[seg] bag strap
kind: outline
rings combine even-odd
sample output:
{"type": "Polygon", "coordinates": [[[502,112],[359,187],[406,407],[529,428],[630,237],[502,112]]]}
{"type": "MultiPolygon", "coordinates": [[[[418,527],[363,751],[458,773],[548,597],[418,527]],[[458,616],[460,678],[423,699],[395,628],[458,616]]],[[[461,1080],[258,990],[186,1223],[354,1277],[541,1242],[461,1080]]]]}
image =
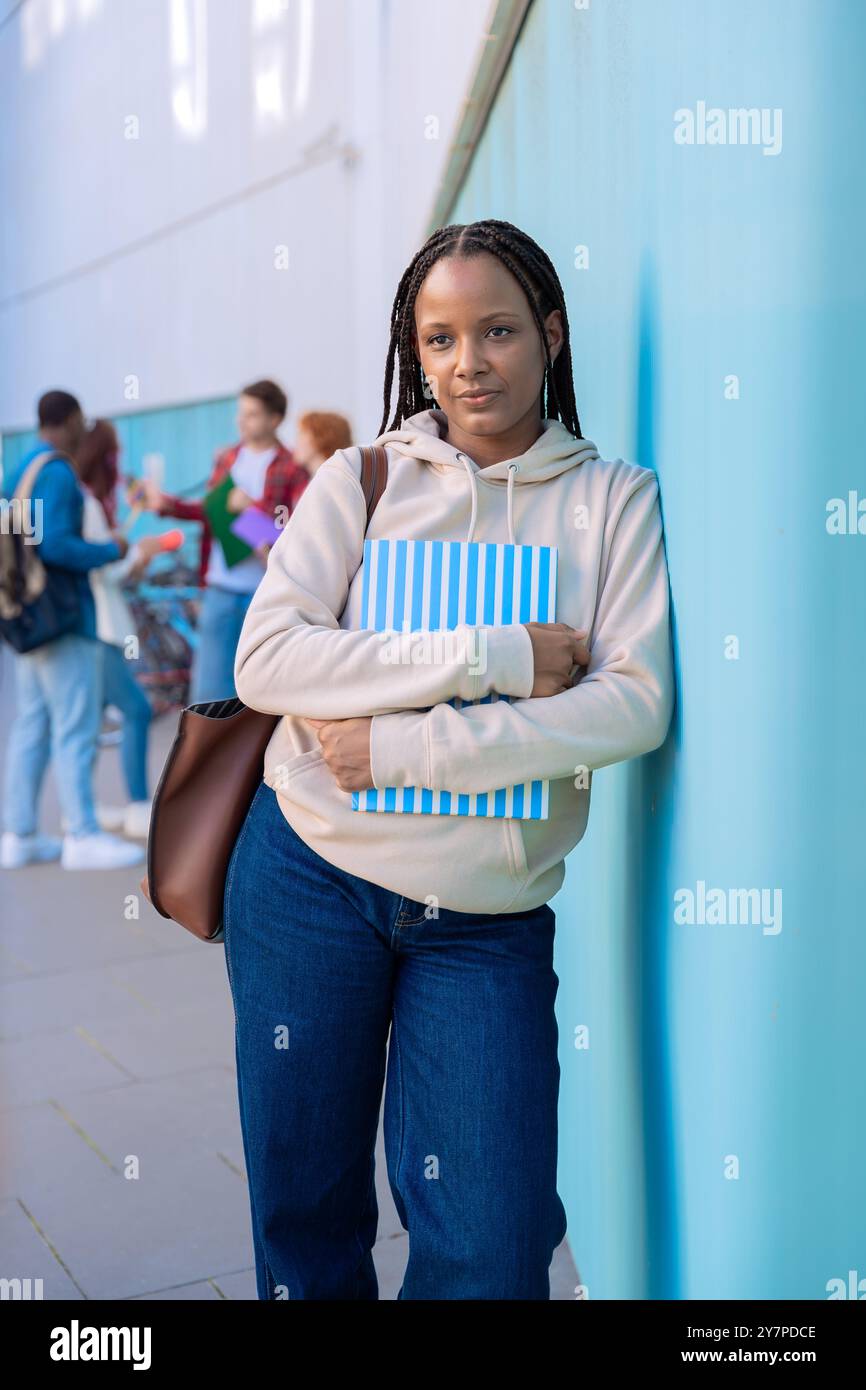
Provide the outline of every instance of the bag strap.
{"type": "Polygon", "coordinates": [[[367,528],[369,526],[373,513],[385,489],[388,478],[388,457],[384,446],[360,446],[361,458],[361,486],[365,497],[367,512],[367,528]]]}
{"type": "Polygon", "coordinates": [[[66,459],[66,455],[58,451],[49,448],[32,460],[23,473],[14,491],[13,497],[20,500],[29,500],[38,475],[47,464],[57,459],[66,459]]]}

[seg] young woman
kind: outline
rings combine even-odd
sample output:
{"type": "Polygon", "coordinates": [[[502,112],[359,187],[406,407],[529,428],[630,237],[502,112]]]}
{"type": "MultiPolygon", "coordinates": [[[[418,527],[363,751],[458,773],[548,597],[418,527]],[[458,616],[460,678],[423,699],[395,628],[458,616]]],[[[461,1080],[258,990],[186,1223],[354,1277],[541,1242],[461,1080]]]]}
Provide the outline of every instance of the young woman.
{"type": "MultiPolygon", "coordinates": [[[[137,838],[147,839],[151,808],[148,777],[147,756],[152,710],[149,700],[134,676],[134,663],[127,658],[127,646],[137,627],[123,590],[124,583],[141,577],[160,548],[159,536],[144,537],[129,548],[124,558],[92,572],[91,583],[96,611],[97,636],[101,646],[103,680],[102,693],[103,705],[111,705],[122,713],[121,761],[129,802],[120,807],[98,806],[96,812],[103,828],[137,838]]],[[[117,524],[117,501],[119,442],[114,426],[107,420],[96,420],[89,429],[74,462],[85,494],[82,531],[84,539],[100,543],[109,540],[117,524]]]]}
{"type": "MultiPolygon", "coordinates": [[[[394,301],[379,443],[388,449],[389,481],[371,521],[369,537],[417,540],[501,542],[496,566],[517,562],[508,544],[557,547],[556,622],[462,625],[466,642],[444,649],[437,632],[415,637],[411,662],[385,659],[382,633],[363,629],[365,513],[358,450],[338,450],[320,466],[275,547],[243,626],[234,675],[243,702],[281,717],[267,751],[264,778],[234,847],[225,892],[225,948],[236,1019],[236,1054],[259,1298],[377,1299],[372,1250],[377,1228],[373,1149],[387,1061],[384,1126],[389,1181],[410,1246],[401,1299],[549,1299],[549,1261],[567,1226],[556,1184],[558,1065],[552,898],[564,879],[563,859],[586,829],[592,769],[647,752],[665,739],[673,703],[668,584],[655,473],[619,459],[608,463],[581,433],[574,398],[566,301],[553,264],[534,240],[508,222],[489,220],[435,231],[408,266],[394,301]],[[352,793],[373,788],[447,789],[453,815],[354,810],[352,793]],[[494,790],[549,778],[547,818],[459,813],[494,790]],[[388,425],[395,352],[399,375],[396,407],[388,425]]],[[[431,561],[426,594],[438,583],[431,561]]]]}
{"type": "Polygon", "coordinates": [[[303,467],[311,477],[326,459],[339,450],[349,448],[352,442],[350,424],[344,416],[333,412],[308,411],[301,415],[297,422],[293,450],[295,461],[303,467]]]}

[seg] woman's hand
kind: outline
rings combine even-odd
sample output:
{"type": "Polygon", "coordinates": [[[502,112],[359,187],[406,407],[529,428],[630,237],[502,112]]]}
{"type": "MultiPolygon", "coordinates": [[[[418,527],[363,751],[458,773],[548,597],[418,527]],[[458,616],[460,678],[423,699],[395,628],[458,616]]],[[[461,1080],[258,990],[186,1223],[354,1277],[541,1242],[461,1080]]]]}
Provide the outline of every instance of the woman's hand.
{"type": "Polygon", "coordinates": [[[370,754],[370,744],[372,716],[336,720],[326,720],[306,719],[308,723],[316,729],[325,760],[341,789],[345,791],[357,791],[373,788],[370,754]]]}
{"type": "Polygon", "coordinates": [[[136,557],[128,572],[128,578],[135,582],[142,578],[153,559],[162,550],[162,536],[157,533],[140,538],[132,547],[136,553],[136,557]]]}
{"type": "Polygon", "coordinates": [[[528,622],[525,625],[531,638],[534,662],[534,677],[531,697],[555,695],[571,688],[576,668],[587,665],[590,659],[590,649],[582,639],[586,637],[586,630],[576,630],[564,623],[550,623],[528,622]]]}
{"type": "Polygon", "coordinates": [[[132,481],[127,491],[127,502],[132,506],[139,507],[147,511],[159,513],[165,496],[150,477],[132,481]]]}

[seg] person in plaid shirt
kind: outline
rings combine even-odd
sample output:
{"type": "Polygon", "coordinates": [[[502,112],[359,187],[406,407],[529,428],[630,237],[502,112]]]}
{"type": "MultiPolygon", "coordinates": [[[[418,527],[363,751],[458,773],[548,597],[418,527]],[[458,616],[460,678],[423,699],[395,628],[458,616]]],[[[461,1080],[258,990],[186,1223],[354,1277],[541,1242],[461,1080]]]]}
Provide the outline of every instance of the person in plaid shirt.
{"type": "MultiPolygon", "coordinates": [[[[249,603],[265,570],[267,546],[230,567],[226,563],[218,540],[214,540],[202,502],[164,494],[149,482],[143,484],[143,505],[163,516],[200,522],[202,529],[199,579],[204,589],[198,628],[198,641],[191,675],[190,704],[235,696],[234,663],[237,643],[249,603]]],[[[275,382],[263,380],[244,387],[239,396],[238,414],[239,442],[217,453],[206,491],[211,491],[230,473],[235,484],[228,498],[229,509],[239,514],[251,506],[256,505],[284,525],[311,477],[276,436],[288,408],[287,396],[275,382]]]]}

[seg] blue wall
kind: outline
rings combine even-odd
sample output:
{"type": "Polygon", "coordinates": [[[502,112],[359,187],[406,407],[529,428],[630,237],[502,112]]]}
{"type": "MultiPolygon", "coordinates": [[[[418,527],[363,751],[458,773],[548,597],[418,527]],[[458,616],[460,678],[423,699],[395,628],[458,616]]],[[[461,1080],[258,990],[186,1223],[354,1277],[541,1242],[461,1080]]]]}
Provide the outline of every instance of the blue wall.
{"type": "Polygon", "coordinates": [[[828,1298],[828,1280],[866,1274],[866,1072],[863,1039],[866,757],[862,726],[866,600],[866,534],[828,535],[828,500],[866,495],[863,212],[865,6],[844,0],[731,0],[725,5],[609,0],[580,11],[563,0],[535,0],[451,221],[497,216],[523,225],[552,255],[568,295],[580,423],[602,452],[656,468],[660,478],[673,597],[679,692],[674,726],[666,746],[648,758],[595,773],[589,829],[556,900],[562,1077],[560,1182],[578,1268],[593,1298],[828,1298]],[[766,156],[758,144],[675,144],[674,111],[707,106],[782,109],[782,150],[766,156]],[[674,893],[703,881],[709,888],[782,890],[782,926],[677,923],[674,893]],[[574,1049],[574,1027],[589,1025],[590,1050],[574,1049]],[[589,246],[589,269],[574,269],[574,246],[589,246]],[[727,377],[739,378],[739,398],[725,398],[727,377]]]}

